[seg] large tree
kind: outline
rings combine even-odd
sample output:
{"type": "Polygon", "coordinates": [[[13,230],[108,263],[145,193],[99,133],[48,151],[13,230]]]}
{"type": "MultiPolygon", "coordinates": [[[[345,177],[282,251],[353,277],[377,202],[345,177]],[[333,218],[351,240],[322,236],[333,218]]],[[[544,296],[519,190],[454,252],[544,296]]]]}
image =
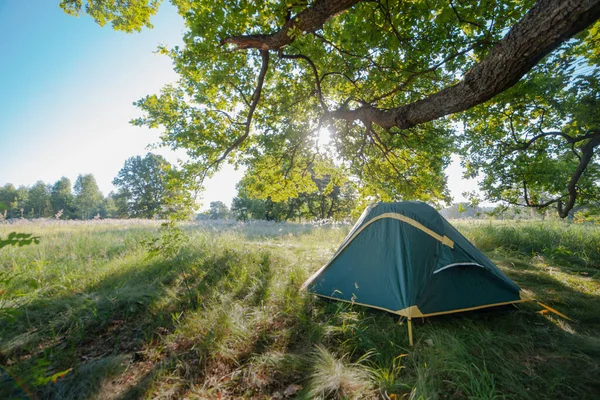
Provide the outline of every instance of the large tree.
{"type": "Polygon", "coordinates": [[[113,181],[113,184],[118,190],[115,196],[122,199],[122,201],[126,206],[129,217],[143,218],[152,218],[156,216],[163,216],[166,212],[165,201],[168,194],[168,182],[172,166],[163,156],[148,153],[145,157],[137,156],[127,159],[123,167],[113,181]]]}
{"type": "MultiPolygon", "coordinates": [[[[159,95],[148,96],[137,103],[146,113],[135,124],[164,128],[163,142],[173,147],[186,149],[195,163],[188,166],[190,172],[203,177],[217,169],[225,160],[252,165],[265,164],[265,156],[279,161],[273,172],[292,180],[291,169],[310,170],[314,154],[322,151],[315,142],[324,129],[331,131],[336,155],[360,179],[365,195],[378,198],[417,198],[430,201],[448,198],[443,172],[454,146],[453,126],[444,117],[484,103],[513,86],[541,60],[562,44],[573,45],[586,41],[595,28],[589,29],[600,16],[600,0],[542,0],[538,1],[492,0],[468,1],[429,0],[405,1],[399,0],[237,1],[224,1],[217,6],[205,0],[172,0],[184,17],[188,28],[183,47],[162,50],[171,56],[181,80],[164,88],[159,95]]],[[[115,1],[88,0],[86,8],[81,0],[63,0],[60,5],[72,14],[85,10],[101,24],[111,22],[115,28],[131,32],[148,25],[160,2],[156,0],[115,1]]]]}
{"type": "Polygon", "coordinates": [[[208,213],[210,219],[225,219],[229,217],[229,209],[226,204],[221,201],[214,201],[210,203],[208,213]]]}

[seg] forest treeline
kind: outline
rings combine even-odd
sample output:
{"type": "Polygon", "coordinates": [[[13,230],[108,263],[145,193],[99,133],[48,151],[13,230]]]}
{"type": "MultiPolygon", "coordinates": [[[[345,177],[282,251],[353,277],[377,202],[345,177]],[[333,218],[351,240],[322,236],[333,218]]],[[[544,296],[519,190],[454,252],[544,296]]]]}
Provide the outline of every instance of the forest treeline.
{"type": "MultiPolygon", "coordinates": [[[[116,191],[103,195],[93,174],[80,174],[74,183],[66,176],[53,183],[47,183],[40,180],[31,186],[15,186],[9,183],[0,188],[0,219],[37,218],[78,219],[84,220],[96,218],[163,218],[184,208],[183,202],[194,201],[192,193],[184,192],[179,186],[170,184],[177,170],[161,156],[149,153],[144,157],[136,156],[128,159],[113,181],[116,191]]],[[[359,194],[353,182],[329,161],[319,163],[305,171],[306,181],[300,186],[278,188],[277,184],[268,181],[268,177],[260,176],[249,170],[237,186],[238,192],[232,203],[231,211],[222,201],[211,202],[209,210],[198,215],[199,219],[206,218],[216,219],[231,218],[242,220],[258,219],[274,221],[305,220],[340,220],[349,218],[359,205],[359,194]],[[294,197],[280,196],[284,191],[293,191],[294,197]]],[[[187,213],[193,217],[193,206],[187,213]]]]}
{"type": "Polygon", "coordinates": [[[84,220],[96,218],[146,218],[165,217],[173,208],[166,203],[169,197],[168,179],[173,168],[162,156],[149,153],[144,157],[136,156],[128,159],[113,181],[116,191],[103,195],[93,174],[80,174],[74,183],[66,176],[53,183],[46,183],[40,180],[31,186],[15,186],[9,182],[0,188],[0,219],[29,218],[79,219],[84,220]]]}
{"type": "MultiPolygon", "coordinates": [[[[0,188],[0,219],[45,218],[86,220],[90,219],[163,218],[176,214],[188,219],[221,219],[283,221],[337,221],[353,219],[359,215],[369,202],[369,196],[362,193],[359,185],[331,160],[326,158],[315,158],[313,166],[303,171],[304,177],[301,184],[284,183],[261,171],[249,169],[237,186],[237,195],[232,201],[231,208],[221,201],[211,201],[208,210],[195,215],[197,206],[194,196],[173,182],[178,170],[161,156],[150,153],[143,157],[137,156],[128,158],[112,182],[116,190],[104,196],[100,190],[93,174],[80,174],[74,183],[65,176],[53,183],[37,182],[33,185],[16,187],[9,183],[0,188]]],[[[556,213],[548,209],[527,209],[516,206],[499,205],[495,207],[481,207],[475,204],[461,203],[451,205],[440,211],[446,218],[457,219],[534,219],[557,218],[556,213]]],[[[592,204],[578,207],[571,212],[569,219],[592,222],[600,222],[598,205],[592,204]]]]}
{"type": "Polygon", "coordinates": [[[115,198],[113,192],[105,197],[99,189],[95,177],[91,174],[78,175],[74,186],[69,178],[63,177],[54,183],[49,184],[40,180],[30,187],[24,186],[15,187],[13,184],[9,183],[0,188],[0,214],[2,219],[23,218],[89,219],[96,216],[103,217],[115,217],[117,209],[115,198]]]}

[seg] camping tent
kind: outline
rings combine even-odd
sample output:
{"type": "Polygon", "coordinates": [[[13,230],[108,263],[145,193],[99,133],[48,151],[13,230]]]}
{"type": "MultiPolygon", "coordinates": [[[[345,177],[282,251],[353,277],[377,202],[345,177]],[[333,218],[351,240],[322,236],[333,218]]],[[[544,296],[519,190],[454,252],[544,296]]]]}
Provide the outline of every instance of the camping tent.
{"type": "Polygon", "coordinates": [[[425,317],[521,302],[529,300],[505,274],[453,227],[433,208],[421,202],[398,202],[394,203],[379,203],[366,209],[329,262],[306,281],[303,287],[320,296],[375,308],[391,312],[408,318],[425,317]]]}

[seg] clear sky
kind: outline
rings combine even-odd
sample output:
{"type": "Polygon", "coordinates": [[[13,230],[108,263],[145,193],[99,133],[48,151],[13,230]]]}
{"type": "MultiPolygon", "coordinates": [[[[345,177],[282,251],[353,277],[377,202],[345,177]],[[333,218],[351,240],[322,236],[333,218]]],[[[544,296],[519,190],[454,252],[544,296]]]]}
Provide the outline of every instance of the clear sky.
{"type": "MultiPolygon", "coordinates": [[[[51,184],[64,175],[74,181],[79,173],[93,173],[104,195],[114,189],[111,182],[128,157],[146,154],[148,144],[157,142],[159,131],[131,126],[128,121],[141,114],[131,103],[146,95],[158,92],[163,85],[177,79],[167,56],[153,54],[159,44],[170,46],[180,44],[184,28],[182,19],[168,2],[164,2],[158,14],[153,20],[154,28],[133,34],[113,31],[109,26],[102,28],[86,15],[77,18],[66,15],[58,6],[59,0],[0,0],[0,127],[0,184],[33,185],[38,179],[51,184]]],[[[242,173],[227,167],[208,182],[203,201],[205,207],[210,201],[221,200],[228,204],[235,193],[235,186],[242,173]]],[[[460,180],[460,167],[456,161],[448,170],[451,191],[457,201],[464,190],[474,190],[474,183],[460,180]]],[[[178,155],[166,150],[159,150],[170,161],[175,163],[178,155]]]]}

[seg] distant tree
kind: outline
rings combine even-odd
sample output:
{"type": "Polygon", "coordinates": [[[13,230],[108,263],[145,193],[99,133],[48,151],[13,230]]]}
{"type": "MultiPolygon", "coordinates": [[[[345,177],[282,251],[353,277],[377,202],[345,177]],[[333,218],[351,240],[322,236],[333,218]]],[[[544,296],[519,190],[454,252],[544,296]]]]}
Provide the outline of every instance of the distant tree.
{"type": "Polygon", "coordinates": [[[0,188],[0,213],[7,218],[15,218],[19,216],[16,209],[16,206],[18,194],[16,188],[11,184],[9,183],[0,188]]]}
{"type": "Polygon", "coordinates": [[[63,211],[60,219],[70,219],[75,216],[74,199],[72,191],[72,185],[70,179],[66,177],[61,177],[52,187],[50,191],[50,201],[54,213],[58,213],[61,209],[63,211]]]}
{"type": "Polygon", "coordinates": [[[78,216],[82,219],[89,219],[99,212],[99,209],[103,200],[103,196],[98,187],[95,177],[91,174],[87,174],[85,175],[79,175],[74,185],[75,199],[75,206],[78,216]]]}
{"type": "Polygon", "coordinates": [[[297,210],[299,208],[296,203],[302,201],[294,198],[284,202],[275,202],[269,197],[264,199],[252,197],[242,189],[238,189],[238,196],[232,200],[231,212],[236,219],[244,221],[251,220],[284,221],[298,216],[297,210]]]}
{"type": "Polygon", "coordinates": [[[99,213],[102,218],[121,218],[127,216],[122,214],[120,209],[115,198],[115,194],[111,191],[102,201],[99,209],[99,213]]]}
{"type": "Polygon", "coordinates": [[[290,220],[304,218],[313,220],[324,219],[342,219],[348,217],[355,207],[358,194],[355,186],[343,168],[336,166],[332,160],[326,156],[321,155],[316,157],[312,157],[303,168],[291,168],[283,173],[279,170],[283,166],[274,164],[270,158],[265,157],[263,163],[273,165],[261,165],[257,168],[249,168],[238,185],[238,195],[232,203],[232,208],[235,212],[237,218],[242,219],[290,220]],[[281,176],[286,174],[295,177],[290,181],[281,176]]]}
{"type": "Polygon", "coordinates": [[[126,200],[124,197],[118,195],[118,194],[112,192],[108,194],[112,199],[114,203],[116,209],[114,218],[125,219],[129,217],[129,213],[126,200]]]}
{"type": "Polygon", "coordinates": [[[221,201],[215,201],[210,203],[209,214],[210,219],[224,219],[228,218],[229,214],[229,208],[221,201]]]}
{"type": "Polygon", "coordinates": [[[40,180],[33,185],[29,190],[28,202],[26,208],[32,210],[32,216],[33,218],[37,217],[38,218],[51,216],[52,210],[50,203],[50,196],[49,191],[47,186],[44,182],[40,180]]]}
{"type": "Polygon", "coordinates": [[[163,156],[148,153],[144,158],[137,156],[127,159],[123,167],[113,181],[113,184],[118,190],[116,197],[119,197],[125,205],[127,210],[127,214],[131,217],[144,218],[152,218],[156,216],[161,216],[166,212],[165,207],[165,202],[168,191],[168,185],[169,175],[172,168],[171,164],[165,160],[163,156]]]}
{"type": "Polygon", "coordinates": [[[348,177],[343,174],[340,169],[336,169],[333,165],[329,165],[329,169],[319,174],[313,173],[312,177],[317,187],[317,191],[311,194],[305,195],[308,208],[308,216],[315,219],[341,219],[349,216],[355,205],[357,194],[353,184],[349,181],[348,177]]]}
{"type": "Polygon", "coordinates": [[[476,218],[480,218],[485,216],[485,210],[479,206],[475,206],[466,202],[462,202],[453,204],[439,211],[445,218],[454,219],[476,218]]]}
{"type": "Polygon", "coordinates": [[[21,185],[17,190],[17,194],[16,199],[14,205],[16,217],[21,218],[28,216],[28,212],[31,215],[30,210],[27,210],[29,194],[29,189],[25,186],[21,185]]]}
{"type": "Polygon", "coordinates": [[[242,193],[238,190],[238,196],[232,200],[231,212],[236,219],[243,221],[247,221],[253,219],[267,219],[268,216],[266,200],[251,198],[246,194],[242,193]]]}

